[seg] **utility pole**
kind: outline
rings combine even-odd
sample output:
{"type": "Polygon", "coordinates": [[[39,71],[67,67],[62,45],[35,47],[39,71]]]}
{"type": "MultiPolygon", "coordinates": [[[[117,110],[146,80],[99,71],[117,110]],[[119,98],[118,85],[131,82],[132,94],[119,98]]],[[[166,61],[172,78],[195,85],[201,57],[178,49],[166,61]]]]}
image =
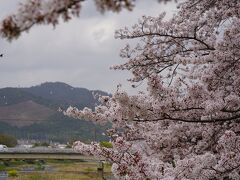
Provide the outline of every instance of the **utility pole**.
{"type": "Polygon", "coordinates": [[[104,175],[104,165],[103,161],[100,161],[97,169],[98,172],[98,176],[101,176],[102,179],[105,180],[104,175]]]}
{"type": "Polygon", "coordinates": [[[94,140],[96,143],[96,126],[94,126],[94,140]]]}

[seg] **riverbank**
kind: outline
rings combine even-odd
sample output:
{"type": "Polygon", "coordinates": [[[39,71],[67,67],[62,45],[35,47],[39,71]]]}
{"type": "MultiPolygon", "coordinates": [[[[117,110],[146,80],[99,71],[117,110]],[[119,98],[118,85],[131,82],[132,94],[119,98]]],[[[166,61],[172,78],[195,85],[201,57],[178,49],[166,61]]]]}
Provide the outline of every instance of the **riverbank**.
{"type": "Polygon", "coordinates": [[[26,161],[22,160],[13,160],[9,161],[0,161],[0,171],[2,175],[6,174],[8,176],[8,180],[66,180],[92,180],[94,179],[99,180],[104,178],[108,179],[112,179],[111,169],[111,165],[107,163],[102,164],[97,162],[87,162],[76,160],[49,160],[45,161],[37,160],[26,161]],[[101,171],[103,167],[103,172],[101,171]]]}

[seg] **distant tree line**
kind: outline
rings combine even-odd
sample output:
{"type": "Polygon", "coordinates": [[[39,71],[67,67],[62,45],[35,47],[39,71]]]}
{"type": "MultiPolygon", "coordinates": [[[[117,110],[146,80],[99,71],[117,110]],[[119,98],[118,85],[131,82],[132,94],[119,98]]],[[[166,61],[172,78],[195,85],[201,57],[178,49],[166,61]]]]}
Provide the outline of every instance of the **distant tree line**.
{"type": "Polygon", "coordinates": [[[17,144],[17,139],[13,136],[4,134],[0,134],[0,144],[6,145],[8,147],[15,147],[18,143],[17,144]]]}
{"type": "Polygon", "coordinates": [[[75,140],[80,139],[85,142],[90,142],[94,140],[99,141],[105,141],[109,138],[101,134],[105,132],[105,129],[109,126],[95,126],[92,122],[84,121],[77,121],[73,119],[67,117],[60,114],[57,114],[50,118],[46,121],[41,123],[23,127],[16,127],[0,121],[0,134],[6,134],[11,135],[19,139],[37,140],[47,142],[53,141],[58,142],[63,142],[65,143],[70,141],[73,139],[75,140]]]}

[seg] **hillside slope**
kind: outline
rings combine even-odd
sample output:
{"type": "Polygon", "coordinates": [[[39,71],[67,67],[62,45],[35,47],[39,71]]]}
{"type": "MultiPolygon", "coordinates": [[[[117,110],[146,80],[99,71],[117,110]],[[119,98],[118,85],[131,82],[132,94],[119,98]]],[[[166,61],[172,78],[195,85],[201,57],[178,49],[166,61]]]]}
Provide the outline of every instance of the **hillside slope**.
{"type": "Polygon", "coordinates": [[[102,135],[107,126],[99,126],[84,120],[77,120],[64,116],[56,110],[60,107],[65,108],[71,105],[80,108],[88,107],[93,108],[98,103],[93,94],[96,92],[102,95],[108,95],[107,93],[100,91],[93,91],[83,88],[75,88],[64,83],[58,82],[53,83],[50,82],[28,88],[6,88],[0,89],[0,133],[5,133],[13,135],[18,138],[39,139],[63,141],[68,141],[71,139],[81,139],[86,141],[106,139],[107,138],[102,135]]]}
{"type": "Polygon", "coordinates": [[[46,120],[54,114],[56,113],[51,109],[42,105],[39,104],[31,100],[30,100],[12,105],[1,107],[0,108],[0,121],[5,122],[13,126],[21,127],[23,126],[27,126],[31,125],[35,123],[41,123],[41,122],[46,120]]]}

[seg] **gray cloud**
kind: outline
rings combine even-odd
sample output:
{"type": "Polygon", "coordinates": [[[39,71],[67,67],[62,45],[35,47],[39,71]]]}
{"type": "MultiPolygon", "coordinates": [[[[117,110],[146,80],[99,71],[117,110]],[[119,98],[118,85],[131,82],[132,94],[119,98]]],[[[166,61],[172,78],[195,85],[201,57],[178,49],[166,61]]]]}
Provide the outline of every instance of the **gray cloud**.
{"type": "MultiPolygon", "coordinates": [[[[119,51],[123,46],[127,42],[114,39],[114,31],[119,28],[126,26],[130,26],[136,22],[143,15],[151,15],[156,16],[164,11],[169,12],[169,17],[176,9],[175,4],[169,3],[166,5],[157,3],[157,1],[153,0],[146,1],[140,0],[132,12],[124,11],[117,14],[110,12],[102,14],[96,11],[93,1],[88,1],[84,2],[80,18],[76,18],[67,23],[61,22],[55,29],[51,26],[37,26],[31,29],[29,33],[24,33],[20,38],[10,43],[2,39],[0,42],[0,49],[5,55],[0,64],[0,75],[1,87],[12,86],[29,86],[48,81],[62,81],[78,87],[85,87],[91,89],[100,89],[110,92],[114,92],[118,83],[122,83],[127,90],[133,92],[126,79],[130,77],[130,73],[109,70],[109,67],[114,64],[119,64],[123,62],[119,56],[119,51]]],[[[17,9],[17,3],[23,0],[17,1],[0,1],[0,19],[11,13],[17,9]]]]}

